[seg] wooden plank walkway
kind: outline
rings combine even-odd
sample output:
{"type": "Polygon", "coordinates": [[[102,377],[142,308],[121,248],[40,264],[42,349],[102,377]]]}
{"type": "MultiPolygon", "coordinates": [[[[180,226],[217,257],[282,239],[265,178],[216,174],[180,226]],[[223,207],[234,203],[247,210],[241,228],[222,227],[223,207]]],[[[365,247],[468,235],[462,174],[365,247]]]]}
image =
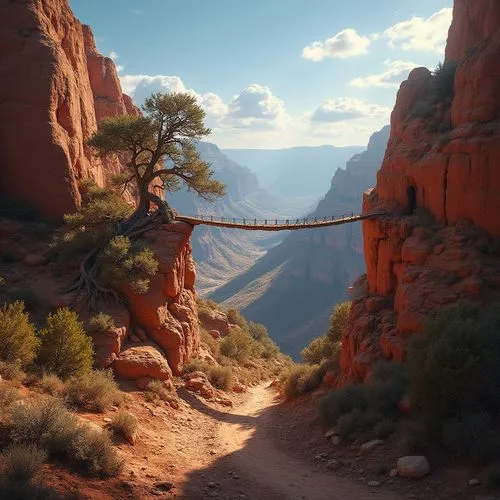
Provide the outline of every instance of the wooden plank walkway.
{"type": "Polygon", "coordinates": [[[180,215],[176,216],[176,220],[184,222],[194,226],[203,225],[234,229],[247,230],[272,231],[285,231],[327,227],[345,224],[373,218],[384,215],[383,211],[362,215],[348,215],[327,217],[305,218],[283,220],[275,219],[267,219],[263,220],[221,217],[203,216],[193,217],[180,215]]]}

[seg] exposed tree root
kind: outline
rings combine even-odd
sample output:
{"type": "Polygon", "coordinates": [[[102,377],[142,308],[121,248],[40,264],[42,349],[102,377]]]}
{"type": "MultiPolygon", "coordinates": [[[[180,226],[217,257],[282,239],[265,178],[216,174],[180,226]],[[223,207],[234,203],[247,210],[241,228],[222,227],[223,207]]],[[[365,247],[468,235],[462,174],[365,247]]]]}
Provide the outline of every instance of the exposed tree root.
{"type": "MultiPolygon", "coordinates": [[[[99,253],[103,250],[105,245],[94,248],[88,252],[80,265],[79,274],[70,288],[65,291],[65,293],[75,293],[74,301],[76,301],[80,295],[84,295],[89,310],[94,311],[100,301],[104,302],[112,298],[118,303],[127,306],[127,301],[123,293],[120,291],[105,285],[100,281],[99,276],[100,271],[97,259],[99,253]]],[[[130,219],[122,222],[117,229],[113,237],[118,236],[124,236],[128,238],[133,242],[141,238],[143,234],[151,230],[157,229],[160,225],[172,222],[175,217],[168,205],[155,195],[151,195],[151,199],[159,208],[152,213],[140,214],[136,214],[130,219]]]]}

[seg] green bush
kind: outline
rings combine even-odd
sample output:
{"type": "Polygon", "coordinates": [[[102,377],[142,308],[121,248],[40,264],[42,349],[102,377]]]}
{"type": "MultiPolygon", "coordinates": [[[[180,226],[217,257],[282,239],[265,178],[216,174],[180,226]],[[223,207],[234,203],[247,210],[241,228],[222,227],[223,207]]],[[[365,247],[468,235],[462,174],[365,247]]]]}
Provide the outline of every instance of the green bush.
{"type": "Polygon", "coordinates": [[[114,415],[110,423],[110,426],[115,433],[127,439],[131,436],[135,435],[137,431],[138,426],[138,422],[136,416],[128,412],[121,410],[114,415]]]}
{"type": "Polygon", "coordinates": [[[388,418],[384,418],[384,419],[380,421],[375,425],[374,430],[374,434],[377,439],[386,439],[392,434],[396,431],[396,422],[392,419],[388,418]]]}
{"type": "Polygon", "coordinates": [[[217,359],[220,354],[220,342],[219,340],[212,337],[208,332],[201,328],[200,337],[201,342],[205,343],[208,347],[213,356],[217,359]]]}
{"type": "Polygon", "coordinates": [[[73,407],[82,410],[102,412],[111,406],[120,403],[123,398],[123,393],[119,390],[111,370],[95,370],[80,376],[73,377],[66,381],[63,392],[64,397],[68,404],[73,407]]]}
{"type": "Polygon", "coordinates": [[[490,430],[481,433],[475,443],[474,443],[470,452],[471,458],[476,461],[486,463],[500,459],[500,431],[496,430],[490,430]]]}
{"type": "Polygon", "coordinates": [[[348,301],[335,305],[332,315],[330,317],[330,324],[329,329],[327,335],[334,346],[342,340],[342,335],[348,323],[349,316],[352,302],[348,301]]]}
{"type": "Polygon", "coordinates": [[[34,326],[30,323],[28,314],[24,311],[24,304],[18,301],[11,304],[3,305],[0,309],[0,360],[8,362],[15,362],[19,361],[22,365],[26,365],[32,362],[36,355],[39,343],[36,337],[34,326]]]}
{"type": "Polygon", "coordinates": [[[132,244],[129,238],[125,236],[116,236],[111,239],[102,252],[98,255],[98,261],[101,271],[101,275],[104,281],[112,287],[117,288],[125,284],[129,285],[134,292],[138,294],[143,294],[148,291],[150,283],[150,278],[154,276],[158,270],[158,262],[154,257],[152,250],[137,243],[132,244]]]}
{"type": "Polygon", "coordinates": [[[328,425],[335,425],[341,416],[350,413],[355,410],[360,411],[366,410],[367,406],[365,386],[357,385],[350,385],[341,389],[335,390],[331,392],[321,400],[319,408],[321,420],[328,425]]]}
{"type": "Polygon", "coordinates": [[[493,414],[500,410],[500,337],[498,333],[500,325],[500,315],[497,309],[486,310],[462,304],[438,312],[427,323],[424,330],[424,335],[414,338],[408,348],[408,360],[412,403],[434,430],[439,430],[443,422],[453,419],[460,419],[465,415],[485,413],[493,414]]]}
{"type": "Polygon", "coordinates": [[[249,329],[249,324],[240,312],[239,310],[235,309],[230,309],[226,311],[229,323],[232,324],[239,326],[244,330],[248,331],[249,329]]]}
{"type": "Polygon", "coordinates": [[[331,341],[329,336],[325,335],[324,336],[318,337],[314,339],[301,351],[301,355],[304,361],[309,364],[319,364],[326,359],[331,359],[339,349],[339,344],[333,344],[331,341]]]}
{"type": "Polygon", "coordinates": [[[436,102],[448,102],[452,100],[454,96],[454,89],[456,72],[458,66],[456,62],[448,61],[443,63],[439,63],[433,73],[432,85],[436,102]]]}
{"type": "Polygon", "coordinates": [[[92,317],[89,322],[89,326],[88,330],[92,333],[103,333],[112,329],[116,327],[114,320],[110,315],[103,312],[100,312],[92,317]]]}
{"type": "Polygon", "coordinates": [[[206,374],[210,382],[215,387],[227,391],[232,387],[234,380],[233,371],[231,366],[220,366],[207,363],[197,358],[191,358],[188,363],[184,366],[184,373],[190,373],[196,371],[200,371],[206,374]]]}
{"type": "MultiPolygon", "coordinates": [[[[412,222],[417,226],[427,228],[432,228],[435,224],[435,219],[432,213],[427,209],[423,207],[417,207],[413,216],[412,217],[412,222]]],[[[433,235],[428,235],[431,236],[433,235]]]]}
{"type": "Polygon", "coordinates": [[[131,214],[132,208],[119,194],[109,189],[100,188],[92,182],[87,182],[80,187],[83,195],[83,201],[81,209],[77,213],[65,215],[65,224],[60,235],[54,240],[54,247],[64,261],[81,252],[104,246],[116,233],[118,224],[131,214]]]}
{"type": "Polygon", "coordinates": [[[391,416],[397,414],[398,410],[398,404],[402,399],[406,392],[408,387],[408,383],[406,371],[403,365],[397,363],[384,361],[380,361],[374,365],[370,375],[370,382],[367,386],[365,392],[367,404],[371,411],[378,413],[385,416],[391,416]]]}
{"type": "Polygon", "coordinates": [[[170,391],[166,388],[162,381],[156,379],[149,382],[146,387],[146,391],[144,394],[146,400],[150,401],[155,401],[159,399],[165,402],[171,403],[177,400],[176,396],[170,391]]]}
{"type": "Polygon", "coordinates": [[[0,381],[0,413],[4,412],[9,410],[12,405],[18,400],[19,396],[19,390],[10,383],[5,381],[0,381]]]}
{"type": "Polygon", "coordinates": [[[353,409],[352,411],[343,414],[338,418],[336,427],[340,437],[344,440],[350,438],[359,433],[366,430],[368,428],[373,427],[374,421],[374,417],[360,409],[353,409]]]}
{"type": "Polygon", "coordinates": [[[248,333],[240,328],[233,328],[229,334],[220,341],[220,353],[224,356],[234,359],[241,363],[245,362],[251,356],[254,345],[254,342],[248,333]]]}
{"type": "Polygon", "coordinates": [[[46,451],[40,448],[35,444],[12,444],[3,452],[3,458],[5,466],[4,471],[9,480],[16,481],[28,481],[32,479],[35,474],[39,471],[44,463],[47,459],[47,455],[46,451]]]}
{"type": "Polygon", "coordinates": [[[0,375],[3,379],[19,383],[25,382],[26,375],[22,368],[19,360],[14,361],[0,361],[0,375]]]}
{"type": "Polygon", "coordinates": [[[317,365],[297,364],[284,373],[280,378],[283,388],[283,393],[286,398],[290,399],[311,391],[319,387],[322,382],[323,377],[325,373],[321,366],[317,365]]]}
{"type": "Polygon", "coordinates": [[[38,357],[38,363],[44,371],[53,373],[64,379],[75,376],[88,374],[92,368],[94,357],[92,339],[86,334],[82,323],[75,312],[63,307],[47,317],[47,326],[40,331],[41,345],[38,357]]]}
{"type": "Polygon", "coordinates": [[[250,321],[248,324],[248,330],[250,335],[254,340],[258,341],[262,341],[268,339],[269,337],[268,331],[264,325],[250,321]]]}
{"type": "Polygon", "coordinates": [[[480,437],[486,433],[490,427],[491,417],[486,414],[478,414],[476,415],[468,415],[464,416],[460,419],[454,419],[445,423],[442,428],[441,437],[442,443],[450,450],[459,456],[468,456],[480,437]]]}

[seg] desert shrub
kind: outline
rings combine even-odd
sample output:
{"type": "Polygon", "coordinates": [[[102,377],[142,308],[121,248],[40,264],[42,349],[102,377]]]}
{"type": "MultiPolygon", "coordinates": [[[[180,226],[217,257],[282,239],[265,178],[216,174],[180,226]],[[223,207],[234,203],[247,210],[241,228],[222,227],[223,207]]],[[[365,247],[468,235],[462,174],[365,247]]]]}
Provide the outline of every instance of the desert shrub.
{"type": "Polygon", "coordinates": [[[3,379],[19,383],[25,382],[26,375],[21,366],[19,360],[10,362],[8,361],[0,361],[0,375],[3,379]]]}
{"type": "Polygon", "coordinates": [[[110,423],[110,426],[115,433],[127,439],[129,436],[133,436],[137,431],[138,426],[138,422],[136,416],[128,412],[121,410],[114,415],[110,423]]]}
{"type": "Polygon", "coordinates": [[[184,372],[189,373],[196,371],[200,371],[206,374],[211,384],[217,388],[224,390],[229,390],[232,386],[234,381],[233,370],[231,366],[220,366],[207,363],[198,358],[191,358],[188,363],[184,367],[184,372]]]}
{"type": "Polygon", "coordinates": [[[16,402],[19,397],[19,393],[18,389],[8,382],[4,381],[0,381],[0,413],[5,411],[9,411],[10,407],[16,402]]]}
{"type": "Polygon", "coordinates": [[[14,443],[29,445],[34,444],[46,450],[49,456],[65,460],[93,475],[108,476],[117,474],[121,467],[121,462],[118,458],[108,435],[105,433],[80,424],[75,416],[69,412],[59,400],[44,397],[13,406],[10,424],[10,434],[14,443]]]}
{"type": "Polygon", "coordinates": [[[172,392],[168,390],[162,382],[162,381],[156,379],[149,382],[146,387],[146,391],[144,395],[147,401],[155,401],[159,399],[166,402],[169,402],[176,399],[172,392]]]}
{"type": "Polygon", "coordinates": [[[441,437],[442,443],[450,450],[459,456],[468,456],[477,440],[489,429],[491,419],[489,415],[485,414],[478,414],[476,415],[468,415],[464,416],[460,419],[454,419],[445,423],[442,428],[441,437]]]}
{"type": "Polygon", "coordinates": [[[95,430],[87,426],[81,426],[78,433],[72,442],[70,448],[74,462],[78,466],[83,467],[86,472],[93,476],[106,477],[110,477],[118,475],[123,468],[123,460],[118,457],[110,437],[108,433],[95,430]]]}
{"type": "Polygon", "coordinates": [[[439,63],[433,73],[432,85],[433,87],[435,102],[444,102],[451,101],[454,96],[454,88],[456,71],[457,71],[457,62],[447,61],[443,63],[439,63]]]}
{"type": "Polygon", "coordinates": [[[115,328],[115,323],[113,319],[110,315],[103,312],[101,312],[90,318],[89,324],[89,331],[93,333],[103,333],[111,329],[115,328]]]}
{"type": "Polygon", "coordinates": [[[132,243],[128,237],[124,236],[114,236],[104,248],[97,258],[101,271],[101,276],[106,283],[115,288],[125,284],[129,285],[134,292],[141,294],[148,292],[150,282],[150,278],[156,274],[158,270],[158,262],[155,258],[151,249],[143,246],[138,242],[132,243]]]}
{"type": "Polygon", "coordinates": [[[470,456],[474,461],[488,463],[500,459],[500,431],[496,430],[487,430],[489,431],[484,431],[480,434],[470,450],[470,456]]]}
{"type": "Polygon", "coordinates": [[[201,329],[200,336],[200,340],[207,345],[211,352],[214,357],[216,358],[219,356],[220,352],[220,341],[212,337],[208,332],[203,329],[201,329]]]}
{"type": "Polygon", "coordinates": [[[314,339],[301,351],[301,355],[304,361],[309,364],[320,364],[323,360],[331,358],[338,349],[338,344],[333,344],[329,336],[325,335],[324,336],[318,337],[314,339]]]}
{"type": "Polygon", "coordinates": [[[65,399],[69,405],[77,409],[101,412],[113,405],[121,402],[123,398],[123,394],[119,389],[114,378],[111,370],[95,370],[80,376],[73,377],[66,381],[63,392],[65,399]]]}
{"type": "Polygon", "coordinates": [[[4,279],[1,275],[0,277],[0,288],[4,287],[6,283],[5,277],[4,279]]]}
{"type": "Polygon", "coordinates": [[[497,412],[500,408],[500,338],[498,331],[500,324],[500,313],[496,310],[482,310],[466,304],[459,305],[439,311],[426,324],[423,336],[415,338],[409,345],[408,358],[412,404],[435,430],[439,430],[443,422],[452,419],[462,419],[465,415],[497,412]]]}
{"type": "Polygon", "coordinates": [[[100,188],[92,182],[87,182],[80,187],[83,194],[83,202],[80,210],[73,214],[69,214],[64,217],[65,224],[60,235],[54,240],[54,246],[59,255],[63,260],[67,260],[80,252],[104,246],[116,233],[116,229],[120,221],[124,220],[131,214],[132,208],[119,194],[109,189],[100,188]]]}
{"type": "Polygon", "coordinates": [[[331,425],[335,425],[341,416],[350,413],[355,410],[364,411],[367,407],[365,391],[365,387],[360,385],[350,385],[343,388],[331,392],[321,400],[319,409],[321,420],[326,424],[331,425]]]}
{"type": "Polygon", "coordinates": [[[249,325],[247,321],[240,312],[239,310],[233,308],[226,311],[229,323],[232,324],[240,326],[243,329],[248,331],[249,329],[249,325]]]}
{"type": "Polygon", "coordinates": [[[384,418],[376,424],[373,430],[374,434],[377,439],[385,439],[387,438],[396,431],[396,422],[392,419],[388,418],[384,418]]]}
{"type": "Polygon", "coordinates": [[[58,376],[54,374],[49,373],[43,375],[38,382],[38,386],[42,392],[54,396],[62,393],[64,388],[64,383],[58,376]]]}
{"type": "Polygon", "coordinates": [[[350,438],[359,433],[364,431],[369,428],[373,427],[376,417],[360,409],[353,409],[352,411],[343,414],[338,418],[336,427],[340,437],[344,440],[345,439],[350,438]]]}
{"type": "Polygon", "coordinates": [[[23,303],[27,311],[33,311],[40,307],[41,302],[39,297],[34,290],[27,288],[25,289],[19,289],[13,290],[8,293],[10,301],[15,302],[19,301],[23,303]]]}
{"type": "Polygon", "coordinates": [[[321,384],[324,374],[323,369],[318,365],[297,364],[282,374],[280,379],[283,387],[283,393],[286,398],[290,399],[313,390],[321,384]]]}
{"type": "Polygon", "coordinates": [[[370,374],[370,382],[367,386],[365,393],[367,404],[371,411],[386,416],[390,416],[398,413],[398,404],[401,400],[406,392],[408,387],[408,383],[406,371],[403,365],[397,363],[384,361],[379,361],[374,366],[370,374]]]}
{"type": "Polygon", "coordinates": [[[58,494],[56,490],[49,488],[30,482],[4,481],[6,482],[0,482],[0,500],[60,500],[62,497],[58,494]]]}
{"type": "Polygon", "coordinates": [[[11,444],[3,453],[4,464],[5,464],[4,472],[9,479],[15,481],[28,481],[32,479],[34,475],[38,472],[47,459],[47,453],[44,449],[40,448],[35,444],[11,444]]]}
{"type": "Polygon", "coordinates": [[[209,365],[206,373],[212,385],[217,388],[227,391],[232,387],[234,379],[233,374],[232,368],[228,366],[223,366],[209,365]]]}
{"type": "Polygon", "coordinates": [[[257,341],[258,343],[258,348],[260,357],[264,359],[270,359],[276,357],[280,352],[279,348],[275,342],[269,337],[257,341]]]}
{"type": "Polygon", "coordinates": [[[269,336],[269,335],[266,327],[262,324],[250,321],[249,323],[248,321],[248,330],[250,335],[254,340],[258,341],[262,341],[270,337],[269,336]]]}
{"type": "Polygon", "coordinates": [[[330,325],[327,334],[328,337],[334,345],[341,341],[343,332],[348,323],[349,316],[351,307],[351,301],[347,301],[339,304],[336,304],[332,313],[330,317],[330,325]]]}
{"type": "Polygon", "coordinates": [[[220,353],[224,356],[237,360],[239,362],[244,362],[249,358],[252,353],[253,347],[253,340],[248,333],[240,328],[233,328],[229,334],[220,341],[220,353]]]}
{"type": "Polygon", "coordinates": [[[12,362],[19,361],[23,366],[28,364],[35,358],[39,343],[35,334],[35,327],[30,323],[28,314],[24,311],[24,303],[17,301],[11,304],[5,304],[0,309],[0,360],[8,362],[12,362]]]}
{"type": "Polygon", "coordinates": [[[417,420],[411,420],[409,421],[403,421],[402,426],[402,436],[400,444],[402,449],[402,452],[408,454],[419,454],[425,451],[428,447],[430,443],[429,435],[424,422],[417,420]]]}
{"type": "Polygon", "coordinates": [[[214,301],[210,299],[203,299],[199,297],[197,299],[197,304],[199,311],[210,311],[214,309],[218,309],[220,308],[218,304],[214,301]]]}
{"type": "Polygon", "coordinates": [[[67,308],[63,308],[48,316],[46,327],[40,331],[41,345],[37,362],[44,371],[54,373],[63,379],[78,375],[84,375],[92,369],[94,355],[92,340],[85,332],[83,325],[75,312],[67,308]]]}

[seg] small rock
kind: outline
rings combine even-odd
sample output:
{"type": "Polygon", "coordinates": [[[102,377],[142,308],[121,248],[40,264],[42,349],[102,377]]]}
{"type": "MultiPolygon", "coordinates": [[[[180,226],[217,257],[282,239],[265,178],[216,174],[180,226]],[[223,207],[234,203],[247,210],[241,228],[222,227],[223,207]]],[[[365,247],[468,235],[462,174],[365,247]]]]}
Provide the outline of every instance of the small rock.
{"type": "Polygon", "coordinates": [[[207,483],[207,487],[212,489],[216,487],[216,483],[212,481],[211,481],[207,483]]]}
{"type": "Polygon", "coordinates": [[[133,483],[129,481],[122,481],[120,484],[121,487],[126,490],[131,491],[132,491],[134,487],[134,483],[133,483]]]}
{"type": "Polygon", "coordinates": [[[383,441],[378,439],[376,440],[372,440],[363,444],[360,449],[363,453],[367,452],[373,449],[374,448],[379,446],[385,442],[383,441]]]}
{"type": "Polygon", "coordinates": [[[398,476],[398,472],[396,468],[392,469],[389,473],[389,475],[392,479],[393,478],[398,476]]]}
{"type": "Polygon", "coordinates": [[[140,338],[135,335],[131,335],[130,338],[131,342],[135,343],[139,343],[141,341],[140,338]]]}
{"type": "Polygon", "coordinates": [[[327,440],[328,439],[336,435],[338,435],[336,428],[331,428],[331,429],[326,432],[325,432],[324,436],[327,440]]]}
{"type": "Polygon", "coordinates": [[[154,484],[154,487],[163,491],[169,491],[174,487],[174,483],[169,481],[161,481],[163,482],[158,482],[154,484]]]}
{"type": "Polygon", "coordinates": [[[397,471],[399,476],[404,477],[412,478],[416,479],[421,478],[429,474],[430,470],[430,466],[428,461],[425,456],[406,456],[398,459],[397,466],[397,471]]]}
{"type": "Polygon", "coordinates": [[[335,470],[339,469],[341,467],[341,463],[337,460],[333,459],[327,462],[326,466],[328,469],[335,470]]]}
{"type": "Polygon", "coordinates": [[[332,437],[330,441],[333,446],[338,446],[341,442],[340,436],[336,436],[336,435],[332,437]]]}
{"type": "Polygon", "coordinates": [[[380,486],[381,483],[378,481],[374,480],[367,482],[367,485],[373,487],[380,486]]]}
{"type": "Polygon", "coordinates": [[[23,261],[23,264],[28,267],[36,267],[41,266],[47,263],[47,259],[45,256],[34,254],[30,254],[25,257],[23,261]]]}
{"type": "Polygon", "coordinates": [[[328,458],[328,454],[326,453],[320,453],[314,456],[315,460],[318,460],[323,461],[327,459],[328,458]]]}
{"type": "Polygon", "coordinates": [[[110,418],[103,418],[104,423],[111,423],[112,419],[110,418]]]}
{"type": "Polygon", "coordinates": [[[481,484],[480,480],[479,480],[476,478],[469,480],[468,484],[470,485],[468,486],[477,486],[481,484]]]}

